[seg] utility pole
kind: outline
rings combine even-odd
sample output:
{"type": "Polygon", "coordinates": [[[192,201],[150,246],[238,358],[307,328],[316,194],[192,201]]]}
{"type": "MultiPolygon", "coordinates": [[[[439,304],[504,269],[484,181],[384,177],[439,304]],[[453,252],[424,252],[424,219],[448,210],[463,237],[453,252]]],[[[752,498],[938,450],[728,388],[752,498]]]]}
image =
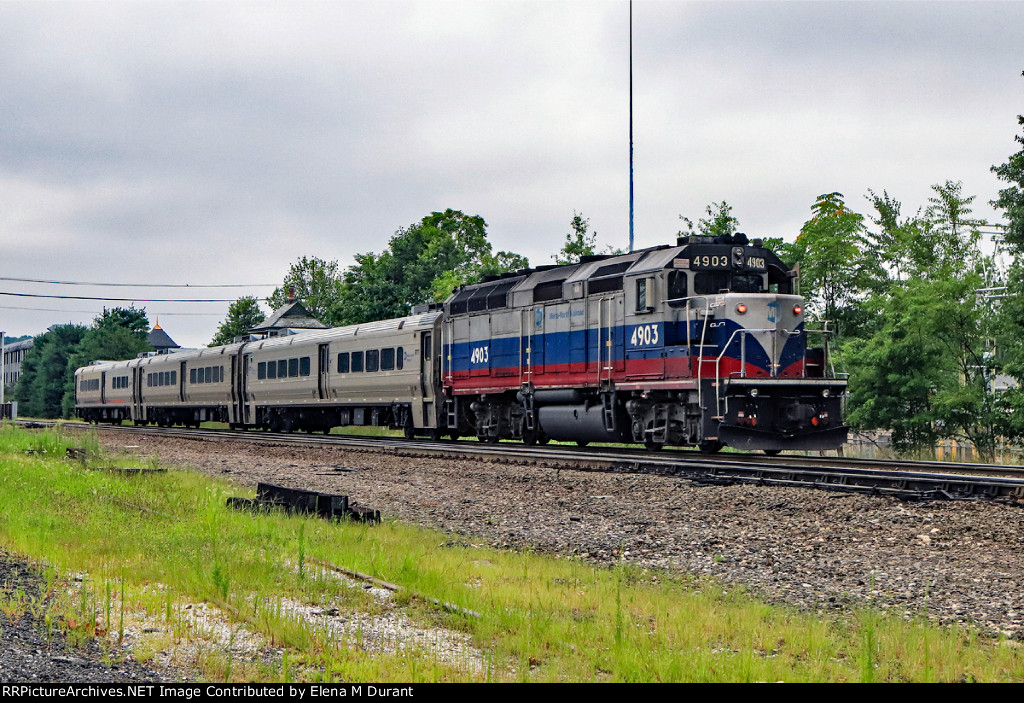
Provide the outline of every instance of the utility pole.
{"type": "Polygon", "coordinates": [[[5,376],[5,332],[0,330],[0,417],[2,417],[2,407],[5,402],[4,396],[6,379],[5,376]]]}
{"type": "Polygon", "coordinates": [[[629,162],[629,252],[634,252],[634,188],[633,177],[634,166],[633,143],[633,85],[632,46],[632,0],[630,0],[629,7],[629,162]]]}

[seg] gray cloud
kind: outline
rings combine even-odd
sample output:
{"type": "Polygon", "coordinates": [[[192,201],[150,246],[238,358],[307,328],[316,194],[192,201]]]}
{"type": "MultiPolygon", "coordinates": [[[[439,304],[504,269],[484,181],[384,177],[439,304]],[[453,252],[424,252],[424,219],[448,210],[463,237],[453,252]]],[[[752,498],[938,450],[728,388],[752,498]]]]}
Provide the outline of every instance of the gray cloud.
{"type": "MultiPolygon", "coordinates": [[[[628,19],[626,2],[421,2],[373,3],[0,3],[0,218],[6,274],[88,279],[223,282],[278,280],[293,260],[306,253],[348,263],[355,252],[381,249],[395,230],[438,208],[454,207],[485,216],[496,248],[516,250],[546,264],[560,244],[574,210],[583,211],[604,242],[625,245],[628,226],[628,19]]],[[[729,200],[747,232],[793,237],[818,193],[840,190],[857,209],[867,188],[887,189],[912,209],[926,201],[931,183],[961,178],[980,212],[999,186],[988,169],[1012,153],[1024,84],[1017,47],[1024,6],[1017,3],[636,3],[634,9],[637,241],[641,247],[671,240],[681,212],[695,218],[711,200],[729,200]]],[[[179,317],[162,321],[186,345],[210,338],[217,318],[179,317]]],[[[60,317],[5,309],[0,298],[0,328],[35,333],[60,317]]]]}

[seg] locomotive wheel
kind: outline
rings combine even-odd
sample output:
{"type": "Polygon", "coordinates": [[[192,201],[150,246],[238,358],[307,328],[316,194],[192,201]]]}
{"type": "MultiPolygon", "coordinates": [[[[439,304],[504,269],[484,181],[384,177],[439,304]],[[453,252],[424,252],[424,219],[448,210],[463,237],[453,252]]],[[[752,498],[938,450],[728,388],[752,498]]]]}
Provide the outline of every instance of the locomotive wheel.
{"type": "Polygon", "coordinates": [[[522,442],[528,446],[532,446],[536,444],[538,440],[537,434],[538,434],[536,429],[530,430],[524,427],[522,433],[522,442]]]}
{"type": "Polygon", "coordinates": [[[579,441],[576,441],[577,446],[582,447],[580,448],[585,447],[589,445],[589,441],[581,440],[577,440],[579,441]]]}
{"type": "Polygon", "coordinates": [[[539,435],[537,440],[538,444],[543,445],[547,445],[550,441],[550,437],[545,434],[541,431],[539,435]]]}
{"type": "Polygon", "coordinates": [[[774,457],[780,454],[782,450],[780,449],[765,449],[764,451],[765,455],[774,457]]]}
{"type": "Polygon", "coordinates": [[[702,454],[712,454],[716,453],[722,449],[723,445],[721,442],[715,441],[705,441],[698,445],[702,454]]]}
{"type": "Polygon", "coordinates": [[[415,429],[411,423],[408,423],[403,429],[404,437],[406,440],[410,440],[414,439],[415,435],[415,429]]]}
{"type": "Polygon", "coordinates": [[[428,436],[430,440],[436,442],[442,440],[443,434],[440,428],[435,428],[429,431],[428,436]]]}
{"type": "Polygon", "coordinates": [[[459,440],[461,436],[459,432],[457,431],[451,431],[449,434],[451,441],[457,441],[459,440]]]}
{"type": "Polygon", "coordinates": [[[499,442],[499,438],[498,434],[493,436],[488,436],[486,440],[488,443],[492,444],[496,444],[499,442]]]}
{"type": "Polygon", "coordinates": [[[649,451],[659,451],[664,447],[664,443],[651,440],[646,440],[644,443],[645,448],[649,451]]]}

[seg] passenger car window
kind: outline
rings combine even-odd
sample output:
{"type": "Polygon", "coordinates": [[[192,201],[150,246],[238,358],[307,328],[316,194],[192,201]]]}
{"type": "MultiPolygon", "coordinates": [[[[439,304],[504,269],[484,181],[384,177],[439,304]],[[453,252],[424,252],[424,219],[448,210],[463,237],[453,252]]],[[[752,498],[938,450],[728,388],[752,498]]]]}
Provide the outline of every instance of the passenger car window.
{"type": "Polygon", "coordinates": [[[337,372],[340,373],[349,373],[349,352],[338,353],[337,372]]]}
{"type": "Polygon", "coordinates": [[[277,366],[277,362],[268,362],[267,367],[267,379],[276,379],[277,375],[276,372],[277,366]]]}
{"type": "Polygon", "coordinates": [[[397,347],[397,369],[403,369],[404,361],[404,354],[403,347],[397,347]]]}
{"type": "Polygon", "coordinates": [[[389,371],[394,369],[395,363],[395,352],[394,348],[381,349],[380,366],[382,371],[389,371]]]}
{"type": "Polygon", "coordinates": [[[363,351],[353,352],[351,358],[351,368],[352,372],[363,372],[363,351]]]}
{"type": "Polygon", "coordinates": [[[366,372],[376,372],[379,368],[379,350],[374,349],[366,351],[366,372]]]}
{"type": "Polygon", "coordinates": [[[288,364],[287,360],[279,360],[277,363],[277,374],[278,378],[286,378],[288,375],[288,364]]]}
{"type": "Polygon", "coordinates": [[[299,359],[299,376],[311,376],[311,361],[310,357],[303,357],[299,359]]]}
{"type": "Polygon", "coordinates": [[[298,358],[288,359],[288,377],[298,377],[299,373],[299,362],[298,358]]]}

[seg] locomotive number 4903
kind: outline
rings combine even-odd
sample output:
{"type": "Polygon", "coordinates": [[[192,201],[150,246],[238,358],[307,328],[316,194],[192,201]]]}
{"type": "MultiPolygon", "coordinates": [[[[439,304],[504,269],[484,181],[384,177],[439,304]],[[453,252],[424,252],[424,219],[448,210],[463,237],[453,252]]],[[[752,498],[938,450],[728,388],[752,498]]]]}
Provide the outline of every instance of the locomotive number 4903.
{"type": "Polygon", "coordinates": [[[642,325],[634,328],[630,341],[630,346],[645,346],[658,344],[659,338],[657,325],[642,325]]]}
{"type": "Polygon", "coordinates": [[[487,345],[482,347],[474,347],[471,354],[471,363],[476,364],[488,363],[489,358],[487,345]]]}

